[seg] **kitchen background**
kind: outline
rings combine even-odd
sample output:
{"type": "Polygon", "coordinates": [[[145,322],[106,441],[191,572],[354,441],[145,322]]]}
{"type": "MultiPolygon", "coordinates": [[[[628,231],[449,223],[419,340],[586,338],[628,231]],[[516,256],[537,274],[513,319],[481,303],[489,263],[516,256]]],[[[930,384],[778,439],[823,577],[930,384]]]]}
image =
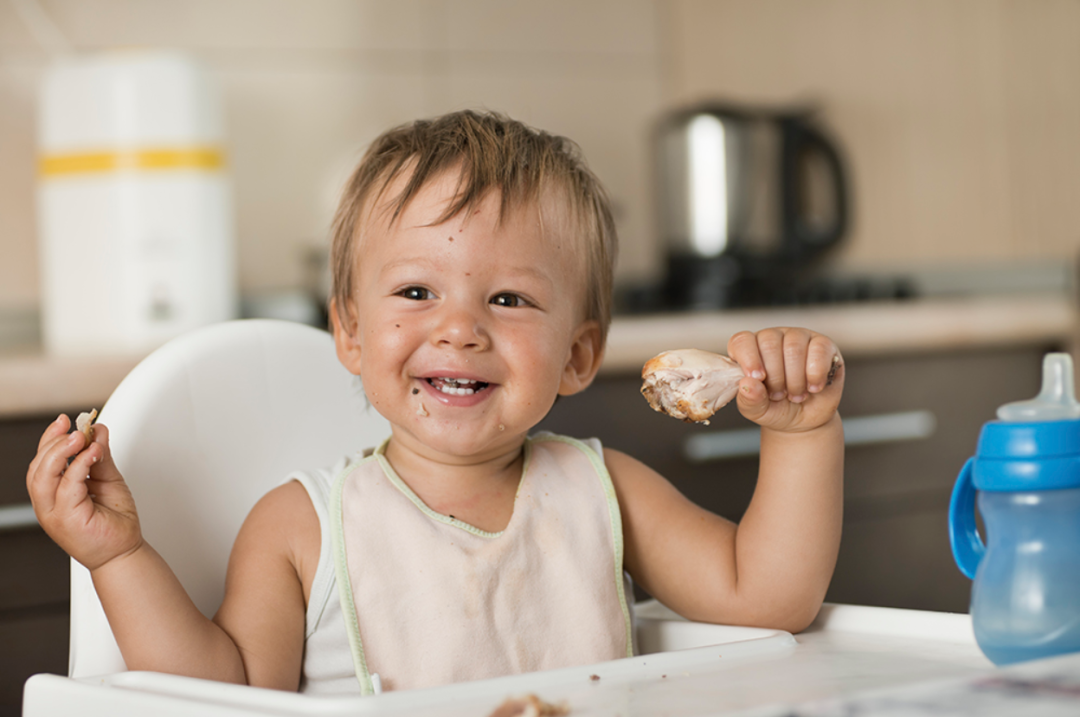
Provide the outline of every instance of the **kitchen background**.
{"type": "MultiPolygon", "coordinates": [[[[311,251],[322,248],[340,185],[370,140],[393,124],[461,108],[490,108],[576,140],[614,198],[622,245],[617,277],[621,287],[656,280],[664,267],[656,226],[649,134],[664,111],[704,99],[817,108],[816,118],[842,146],[851,180],[852,224],[826,266],[837,273],[936,276],[940,292],[999,293],[1019,273],[1032,278],[1021,290],[1067,292],[1080,239],[1080,3],[1074,0],[535,0],[520,3],[489,0],[192,0],[39,0],[67,42],[78,52],[144,47],[180,49],[202,60],[222,83],[227,125],[226,150],[234,188],[240,291],[247,297],[289,294],[307,287],[311,251]]],[[[951,564],[941,529],[948,488],[979,427],[998,403],[1034,394],[1042,351],[1068,345],[1073,325],[1015,340],[995,334],[986,347],[934,351],[926,341],[897,337],[853,358],[845,412],[906,409],[938,401],[937,425],[963,427],[928,449],[881,449],[876,453],[849,452],[849,477],[874,473],[849,488],[848,550],[831,600],[964,611],[967,584],[951,564]],[[917,551],[886,569],[894,551],[910,545],[936,552],[932,559],[917,551]]],[[[0,360],[19,361],[37,343],[40,287],[35,211],[37,97],[50,57],[23,22],[14,2],[0,1],[0,360]]],[[[31,529],[0,531],[0,675],[0,709],[18,704],[21,681],[34,671],[65,671],[67,567],[46,538],[31,529]]],[[[45,411],[84,408],[61,393],[35,409],[22,402],[0,417],[0,503],[25,503],[22,481],[45,411]]],[[[611,371],[593,392],[593,403],[639,400],[631,371],[611,371]]],[[[660,417],[646,429],[655,441],[681,442],[680,424],[660,417]]],[[[736,517],[752,481],[726,483],[736,502],[715,507],[736,517]]],[[[706,478],[692,477],[679,487],[703,503],[714,499],[706,478]]],[[[580,433],[572,409],[553,416],[554,426],[580,433]]],[[[849,324],[879,332],[889,313],[849,324]]],[[[673,460],[662,445],[646,454],[658,468],[673,460]]],[[[617,446],[622,426],[612,424],[603,440],[617,446]]],[[[745,458],[731,473],[753,473],[745,458]]]]}
{"type": "MultiPolygon", "coordinates": [[[[854,223],[833,261],[842,267],[896,270],[899,265],[999,263],[1040,258],[1072,263],[1078,243],[1080,161],[1080,4],[1072,0],[814,0],[711,0],[395,1],[196,0],[182,3],[148,0],[43,0],[42,5],[78,52],[130,47],[166,47],[187,50],[208,63],[225,87],[228,159],[235,186],[240,287],[248,293],[301,287],[305,248],[322,245],[340,184],[368,141],[385,128],[412,119],[470,106],[495,109],[577,140],[615,199],[623,248],[617,276],[627,282],[656,274],[659,261],[649,177],[649,130],[665,109],[705,98],[780,104],[813,103],[825,127],[842,143],[853,180],[854,223]]],[[[12,316],[36,311],[39,286],[34,210],[36,99],[49,59],[8,2],[0,3],[0,170],[0,313],[12,316]]]]}

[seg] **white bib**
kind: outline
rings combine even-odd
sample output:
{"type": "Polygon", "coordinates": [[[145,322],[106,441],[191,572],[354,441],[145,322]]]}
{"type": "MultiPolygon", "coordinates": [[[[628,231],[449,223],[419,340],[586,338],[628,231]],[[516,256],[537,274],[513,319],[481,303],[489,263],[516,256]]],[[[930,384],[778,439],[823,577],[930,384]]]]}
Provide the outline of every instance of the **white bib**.
{"type": "Polygon", "coordinates": [[[373,691],[371,674],[378,673],[384,690],[410,689],[604,661],[632,655],[632,627],[623,578],[623,545],[620,513],[612,484],[601,456],[582,441],[544,433],[526,440],[523,472],[509,525],[500,533],[490,533],[428,508],[397,475],[384,457],[386,442],[372,455],[339,473],[330,495],[331,540],[338,587],[358,680],[365,695],[373,691]]]}

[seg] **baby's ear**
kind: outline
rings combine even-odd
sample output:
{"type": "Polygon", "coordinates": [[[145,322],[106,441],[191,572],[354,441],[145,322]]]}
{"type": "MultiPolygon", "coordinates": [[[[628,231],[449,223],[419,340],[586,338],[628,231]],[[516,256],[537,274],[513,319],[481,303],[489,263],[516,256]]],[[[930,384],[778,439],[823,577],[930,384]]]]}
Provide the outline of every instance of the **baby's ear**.
{"type": "Polygon", "coordinates": [[[337,299],[331,299],[329,307],[329,316],[337,354],[340,362],[354,375],[360,376],[360,368],[361,346],[356,336],[357,330],[356,321],[352,312],[347,309],[343,312],[338,312],[337,299]]]}
{"type": "Polygon", "coordinates": [[[578,393],[588,387],[594,378],[603,360],[603,350],[600,326],[598,322],[589,320],[580,325],[576,332],[574,342],[571,346],[569,355],[563,371],[559,389],[559,395],[572,395],[578,393]]]}

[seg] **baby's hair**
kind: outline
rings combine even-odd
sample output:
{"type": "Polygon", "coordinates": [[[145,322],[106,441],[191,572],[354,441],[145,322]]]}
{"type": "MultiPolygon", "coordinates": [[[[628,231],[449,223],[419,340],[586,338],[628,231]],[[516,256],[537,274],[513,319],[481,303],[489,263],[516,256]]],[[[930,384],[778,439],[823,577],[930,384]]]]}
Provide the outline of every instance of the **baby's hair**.
{"type": "Polygon", "coordinates": [[[530,204],[538,207],[549,191],[566,202],[570,227],[585,250],[587,280],[586,319],[598,321],[604,338],[610,323],[613,271],[617,250],[617,237],[608,198],[599,180],[587,166],[579,146],[567,138],[543,132],[499,114],[466,110],[427,120],[420,120],[389,130],[374,141],[347,182],[333,222],[331,251],[332,291],[340,321],[348,325],[361,218],[381,199],[383,192],[400,176],[408,174],[407,184],[390,203],[392,224],[427,182],[452,169],[460,173],[455,198],[434,224],[440,224],[466,210],[473,211],[493,189],[501,192],[500,221],[511,211],[530,204]]]}

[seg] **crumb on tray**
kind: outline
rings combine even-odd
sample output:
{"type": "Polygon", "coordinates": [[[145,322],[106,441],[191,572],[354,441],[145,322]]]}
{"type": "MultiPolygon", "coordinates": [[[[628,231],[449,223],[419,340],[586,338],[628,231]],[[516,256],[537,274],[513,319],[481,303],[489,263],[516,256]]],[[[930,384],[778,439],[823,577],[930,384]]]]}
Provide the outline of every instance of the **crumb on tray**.
{"type": "Polygon", "coordinates": [[[488,717],[558,717],[569,714],[569,708],[565,703],[553,704],[545,702],[534,694],[527,694],[520,697],[512,697],[507,699],[492,712],[488,717]]]}

